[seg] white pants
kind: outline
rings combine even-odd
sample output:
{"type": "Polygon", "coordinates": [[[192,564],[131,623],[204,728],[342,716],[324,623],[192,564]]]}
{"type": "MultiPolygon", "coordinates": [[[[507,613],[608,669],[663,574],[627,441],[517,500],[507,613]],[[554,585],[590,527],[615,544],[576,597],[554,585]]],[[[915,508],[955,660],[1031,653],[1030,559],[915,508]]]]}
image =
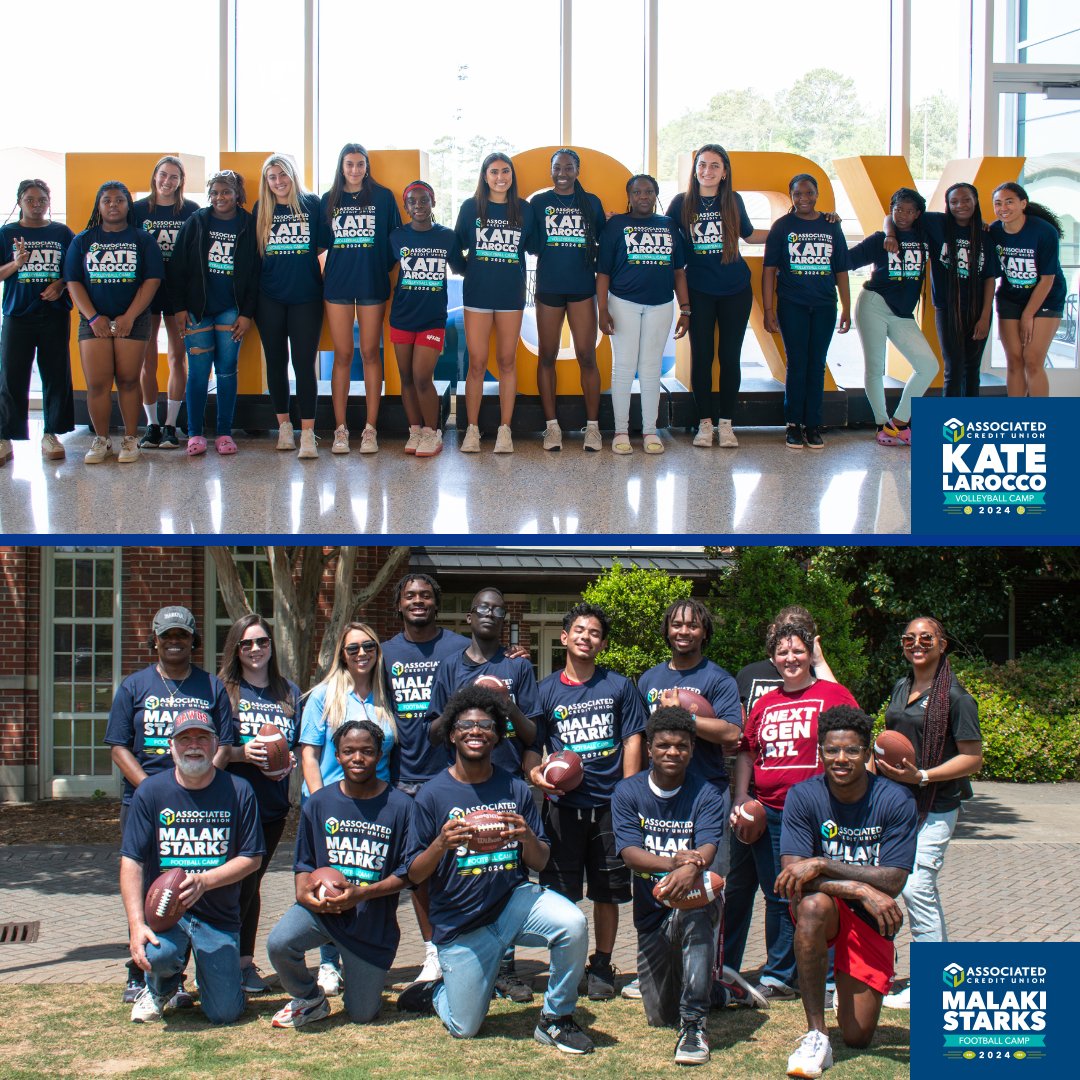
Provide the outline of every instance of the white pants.
{"type": "Polygon", "coordinates": [[[663,351],[672,323],[672,301],[658,305],[643,305],[621,299],[609,293],[608,308],[614,323],[614,332],[611,336],[613,353],[612,388],[615,433],[628,432],[632,381],[636,373],[640,387],[643,435],[655,434],[660,394],[660,379],[663,351]]]}

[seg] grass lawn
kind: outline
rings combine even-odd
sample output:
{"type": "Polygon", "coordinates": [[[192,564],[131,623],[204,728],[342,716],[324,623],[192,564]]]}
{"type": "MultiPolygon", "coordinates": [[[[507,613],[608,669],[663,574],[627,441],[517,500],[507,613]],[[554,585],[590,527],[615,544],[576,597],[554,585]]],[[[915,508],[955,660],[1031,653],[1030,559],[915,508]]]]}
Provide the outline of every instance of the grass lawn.
{"type": "MultiPolygon", "coordinates": [[[[271,1029],[270,1016],[285,1001],[279,993],[255,1000],[238,1023],[221,1029],[208,1026],[199,1011],[167,1014],[164,1024],[132,1025],[117,986],[0,986],[0,1074],[7,1080],[102,1077],[273,1080],[295,1077],[381,1078],[496,1077],[518,1080],[541,1073],[551,1077],[639,1078],[674,1074],[674,1031],[648,1028],[639,1003],[621,1000],[599,1004],[581,1000],[576,1017],[596,1042],[596,1053],[579,1058],[537,1045],[531,1037],[540,1008],[496,1001],[478,1038],[466,1041],[453,1040],[436,1019],[400,1013],[388,999],[381,1018],[369,1026],[352,1025],[345,1020],[340,998],[332,999],[332,1017],[294,1032],[271,1029]]],[[[767,1013],[747,1009],[712,1013],[708,1026],[713,1059],[702,1073],[740,1078],[785,1077],[787,1056],[806,1027],[799,1002],[778,1003],[767,1013]]],[[[833,1028],[834,1067],[827,1073],[828,1080],[891,1080],[909,1077],[908,1014],[885,1010],[873,1046],[863,1051],[847,1051],[833,1028]]]]}

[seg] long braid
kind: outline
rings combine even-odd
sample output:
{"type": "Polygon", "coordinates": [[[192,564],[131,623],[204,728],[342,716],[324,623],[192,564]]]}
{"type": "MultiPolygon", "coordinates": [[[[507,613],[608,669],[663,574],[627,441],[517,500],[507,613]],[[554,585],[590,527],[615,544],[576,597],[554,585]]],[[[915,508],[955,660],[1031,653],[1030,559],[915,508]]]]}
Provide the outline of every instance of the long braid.
{"type": "MultiPolygon", "coordinates": [[[[950,693],[953,677],[950,664],[947,655],[942,655],[930,687],[926,709],[919,767],[928,770],[940,764],[944,757],[945,747],[950,728],[950,693]]],[[[932,782],[916,791],[917,806],[920,816],[924,816],[932,807],[937,784],[932,782]]],[[[944,640],[946,636],[940,622],[933,618],[920,617],[933,625],[940,638],[944,640]]]]}
{"type": "Polygon", "coordinates": [[[946,208],[946,236],[950,298],[948,325],[956,343],[960,344],[968,335],[978,320],[980,312],[981,290],[980,266],[982,257],[982,222],[977,189],[966,183],[958,183],[951,186],[945,194],[946,208]],[[969,249],[969,264],[966,284],[960,277],[959,273],[957,244],[959,227],[949,207],[949,198],[952,192],[959,188],[965,188],[971,193],[975,203],[974,211],[966,229],[969,249]]]}

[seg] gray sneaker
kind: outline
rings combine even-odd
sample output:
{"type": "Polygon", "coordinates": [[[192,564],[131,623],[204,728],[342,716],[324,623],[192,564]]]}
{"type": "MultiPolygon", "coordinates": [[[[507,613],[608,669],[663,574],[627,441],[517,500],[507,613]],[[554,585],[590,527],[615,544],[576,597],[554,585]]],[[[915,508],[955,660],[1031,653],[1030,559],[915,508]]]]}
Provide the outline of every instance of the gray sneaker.
{"type": "Polygon", "coordinates": [[[705,1031],[705,1020],[701,1020],[693,1022],[686,1022],[681,1025],[675,1050],[674,1059],[676,1064],[685,1065],[702,1065],[709,1062],[711,1055],[705,1031]]]}
{"type": "Polygon", "coordinates": [[[597,424],[587,424],[584,433],[583,449],[587,451],[598,451],[602,450],[602,438],[597,424]]]}
{"type": "Polygon", "coordinates": [[[642,996],[640,985],[640,978],[635,978],[633,981],[624,985],[621,991],[621,996],[626,999],[633,1000],[641,1000],[642,996]]]}
{"type": "Polygon", "coordinates": [[[295,432],[291,421],[287,420],[280,423],[278,433],[278,437],[276,447],[277,451],[291,451],[295,449],[295,432]]]}
{"type": "Polygon", "coordinates": [[[543,438],[543,449],[546,451],[559,451],[562,447],[562,431],[557,421],[549,421],[546,426],[543,438]]]}
{"type": "Polygon", "coordinates": [[[497,432],[494,453],[513,453],[514,449],[512,439],[511,430],[508,425],[500,425],[497,432]]]}
{"type": "Polygon", "coordinates": [[[241,988],[246,994],[257,995],[265,993],[271,989],[270,983],[264,979],[255,964],[251,963],[241,968],[241,988]]]}
{"type": "Polygon", "coordinates": [[[468,425],[465,435],[460,446],[460,452],[469,453],[480,453],[480,433],[477,425],[468,425]]]}

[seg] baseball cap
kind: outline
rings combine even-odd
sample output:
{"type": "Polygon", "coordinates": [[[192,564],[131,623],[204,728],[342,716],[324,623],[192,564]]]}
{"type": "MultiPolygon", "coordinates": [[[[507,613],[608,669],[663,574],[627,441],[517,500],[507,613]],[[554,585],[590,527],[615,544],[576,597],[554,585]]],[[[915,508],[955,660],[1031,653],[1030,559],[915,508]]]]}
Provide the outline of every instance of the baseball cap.
{"type": "Polygon", "coordinates": [[[190,610],[183,606],[173,605],[159,610],[154,617],[152,629],[155,635],[160,635],[171,629],[182,629],[193,635],[197,632],[195,619],[190,610]]]}
{"type": "Polygon", "coordinates": [[[207,733],[217,738],[217,731],[207,714],[201,710],[190,709],[183,712],[176,718],[171,737],[174,738],[185,731],[198,731],[207,733]]]}

